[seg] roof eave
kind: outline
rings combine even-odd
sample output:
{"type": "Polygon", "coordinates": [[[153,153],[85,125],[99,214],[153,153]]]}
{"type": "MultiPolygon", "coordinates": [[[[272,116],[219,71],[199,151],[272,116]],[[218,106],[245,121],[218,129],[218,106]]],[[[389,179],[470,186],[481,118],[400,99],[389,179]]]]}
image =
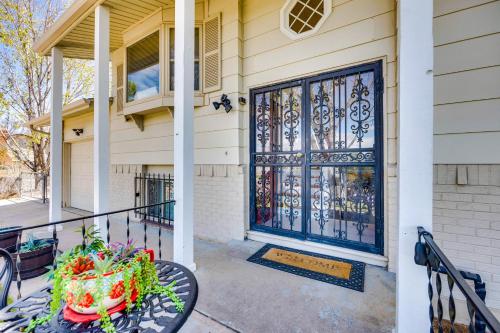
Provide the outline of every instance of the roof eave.
{"type": "MultiPolygon", "coordinates": [[[[83,98],[78,100],[64,106],[62,114],[63,119],[66,118],[72,117],[91,112],[93,111],[93,98],[83,98]]],[[[37,118],[33,119],[26,124],[30,127],[39,127],[50,126],[50,112],[37,118]]],[[[112,103],[112,99],[110,99],[110,103],[112,103]]]]}
{"type": "Polygon", "coordinates": [[[69,31],[89,15],[96,6],[104,2],[106,0],[77,0],[60,16],[42,36],[36,40],[33,47],[36,52],[41,55],[48,55],[51,49],[59,43],[69,31]]]}

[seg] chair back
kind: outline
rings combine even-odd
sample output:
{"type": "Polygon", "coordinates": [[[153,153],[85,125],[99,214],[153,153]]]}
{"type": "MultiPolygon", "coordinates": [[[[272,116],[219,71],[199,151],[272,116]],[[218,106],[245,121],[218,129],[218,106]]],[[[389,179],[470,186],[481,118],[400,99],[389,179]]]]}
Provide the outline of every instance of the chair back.
{"type": "Polygon", "coordinates": [[[12,279],[13,276],[14,264],[10,254],[4,249],[0,248],[0,309],[4,308],[7,304],[7,300],[12,279]]]}

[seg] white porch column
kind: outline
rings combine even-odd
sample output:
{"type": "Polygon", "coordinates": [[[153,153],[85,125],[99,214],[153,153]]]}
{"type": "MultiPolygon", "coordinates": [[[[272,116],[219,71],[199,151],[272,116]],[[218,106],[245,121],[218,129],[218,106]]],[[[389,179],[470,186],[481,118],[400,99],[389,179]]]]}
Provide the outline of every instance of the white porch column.
{"type": "Polygon", "coordinates": [[[194,85],[194,0],[178,0],[175,4],[175,65],[174,128],[174,197],[176,201],[174,223],[174,261],[183,265],[194,271],[196,267],[193,255],[193,197],[194,188],[193,184],[194,172],[193,118],[194,110],[194,103],[193,99],[194,85]]]}
{"type": "Polygon", "coordinates": [[[51,102],[51,111],[50,115],[51,127],[50,152],[50,173],[51,195],[49,202],[49,222],[53,222],[60,221],[62,217],[62,211],[61,207],[62,201],[62,130],[63,88],[63,54],[61,48],[53,47],[51,57],[52,74],[51,89],[52,93],[51,102]]]}
{"type": "Polygon", "coordinates": [[[433,16],[433,0],[398,0],[398,71],[399,105],[398,109],[399,121],[399,157],[398,161],[399,193],[399,222],[397,276],[397,333],[419,333],[429,331],[427,281],[426,268],[414,263],[414,247],[417,240],[417,226],[421,225],[431,232],[432,223],[433,131],[433,36],[432,32],[433,16]]]}
{"type": "MultiPolygon", "coordinates": [[[[94,118],[94,170],[93,174],[94,180],[94,214],[103,213],[109,210],[109,115],[109,25],[110,15],[109,8],[101,5],[95,8],[95,43],[94,47],[95,75],[94,118]]],[[[105,226],[106,220],[105,216],[94,220],[96,227],[102,226],[101,234],[104,240],[106,240],[105,226]]]]}

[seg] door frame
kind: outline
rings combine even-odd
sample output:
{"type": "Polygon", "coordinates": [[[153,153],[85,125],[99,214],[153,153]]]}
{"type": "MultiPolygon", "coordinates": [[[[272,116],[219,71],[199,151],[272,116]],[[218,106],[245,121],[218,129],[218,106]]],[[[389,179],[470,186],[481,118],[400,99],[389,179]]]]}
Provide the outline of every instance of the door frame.
{"type": "Polygon", "coordinates": [[[384,119],[383,98],[384,92],[382,60],[371,62],[338,70],[326,72],[251,89],[250,95],[249,153],[250,157],[249,186],[249,204],[250,230],[257,231],[330,245],[343,247],[375,254],[383,254],[385,241],[384,210],[384,134],[383,123],[384,119]],[[311,214],[311,164],[308,160],[308,153],[311,142],[310,133],[310,107],[307,102],[310,94],[309,87],[310,82],[315,82],[335,76],[339,76],[368,71],[374,71],[374,84],[375,136],[375,192],[377,196],[375,206],[376,211],[375,218],[375,244],[371,245],[349,240],[337,240],[313,235],[307,231],[311,214]],[[301,148],[299,152],[304,153],[306,157],[300,166],[302,174],[302,199],[301,231],[293,231],[265,226],[256,224],[256,212],[255,208],[256,198],[256,168],[255,164],[256,144],[256,134],[255,122],[256,112],[255,98],[257,94],[299,85],[302,87],[302,97],[301,104],[302,109],[301,148]]]}

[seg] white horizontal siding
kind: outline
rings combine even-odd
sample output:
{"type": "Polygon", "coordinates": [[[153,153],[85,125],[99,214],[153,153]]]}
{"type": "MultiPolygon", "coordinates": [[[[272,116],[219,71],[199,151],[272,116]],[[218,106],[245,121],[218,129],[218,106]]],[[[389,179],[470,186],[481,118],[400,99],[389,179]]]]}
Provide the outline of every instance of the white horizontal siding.
{"type": "Polygon", "coordinates": [[[434,34],[435,40],[434,96],[435,112],[434,122],[435,144],[434,162],[438,164],[455,164],[468,163],[487,164],[500,162],[500,154],[496,153],[500,135],[500,1],[468,0],[437,0],[435,4],[434,34]]]}

